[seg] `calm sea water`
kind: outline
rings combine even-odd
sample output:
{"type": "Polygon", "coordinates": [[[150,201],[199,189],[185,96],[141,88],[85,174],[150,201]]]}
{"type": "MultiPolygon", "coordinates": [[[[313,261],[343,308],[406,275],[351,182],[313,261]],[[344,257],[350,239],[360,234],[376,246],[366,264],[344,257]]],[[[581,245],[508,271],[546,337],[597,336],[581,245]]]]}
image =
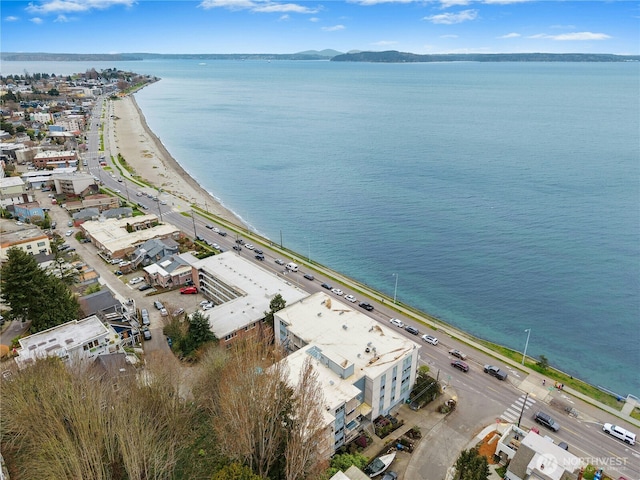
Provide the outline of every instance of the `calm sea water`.
{"type": "Polygon", "coordinates": [[[113,67],[161,76],[163,80],[135,95],[150,125],[176,159],[208,190],[259,232],[318,261],[393,296],[397,276],[397,298],[478,336],[522,351],[526,341],[525,329],[531,328],[528,354],[546,356],[555,367],[621,394],[640,394],[640,225],[640,64],[454,63],[401,65],[319,62],[147,61],[115,64],[45,63],[3,63],[3,73],[41,72],[66,73],[113,67]]]}

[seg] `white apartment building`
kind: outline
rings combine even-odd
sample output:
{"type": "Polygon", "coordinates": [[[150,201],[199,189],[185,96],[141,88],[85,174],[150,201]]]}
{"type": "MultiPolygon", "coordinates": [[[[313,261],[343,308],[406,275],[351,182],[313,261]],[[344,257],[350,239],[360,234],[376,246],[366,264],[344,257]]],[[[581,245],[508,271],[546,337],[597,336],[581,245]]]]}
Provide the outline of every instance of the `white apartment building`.
{"type": "Polygon", "coordinates": [[[388,328],[351,305],[343,304],[325,292],[318,292],[275,313],[274,323],[276,342],[292,353],[285,359],[290,369],[290,381],[295,385],[300,370],[306,358],[311,357],[324,391],[326,416],[333,432],[333,448],[336,449],[356,436],[362,419],[372,420],[381,415],[386,415],[394,407],[405,402],[408,398],[415,382],[418,365],[419,344],[409,339],[397,330],[388,328]]]}
{"type": "Polygon", "coordinates": [[[121,341],[120,337],[113,328],[102,323],[97,316],[93,315],[81,320],[74,320],[66,323],[20,339],[20,347],[17,351],[16,362],[21,369],[34,363],[39,359],[56,356],[67,362],[75,363],[86,360],[94,360],[99,355],[119,352],[121,341]]]}

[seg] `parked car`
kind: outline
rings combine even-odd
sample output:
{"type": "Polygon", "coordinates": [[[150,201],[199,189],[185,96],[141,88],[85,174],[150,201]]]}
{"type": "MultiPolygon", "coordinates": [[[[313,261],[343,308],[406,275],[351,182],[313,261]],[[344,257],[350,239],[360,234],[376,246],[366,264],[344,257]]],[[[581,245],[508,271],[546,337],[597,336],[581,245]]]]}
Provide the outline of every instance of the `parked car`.
{"type": "Polygon", "coordinates": [[[73,230],[68,230],[65,234],[65,236],[69,237],[73,235],[73,230]]]}
{"type": "Polygon", "coordinates": [[[404,328],[404,323],[400,320],[396,318],[393,318],[389,320],[391,324],[400,328],[404,328]]]}
{"type": "Polygon", "coordinates": [[[407,325],[405,328],[406,331],[414,335],[418,335],[419,334],[419,330],[413,326],[407,325]]]}
{"type": "Polygon", "coordinates": [[[149,314],[147,309],[142,309],[141,312],[142,321],[142,325],[148,326],[149,324],[150,326],[150,321],[149,314]]]}
{"type": "Polygon", "coordinates": [[[326,283],[322,283],[322,287],[328,290],[332,290],[332,286],[331,285],[326,283]]]}
{"type": "Polygon", "coordinates": [[[201,304],[201,306],[204,311],[214,308],[214,306],[213,302],[210,302],[210,301],[203,304],[201,304]]]}
{"type": "Polygon", "coordinates": [[[499,379],[500,380],[504,380],[507,378],[508,374],[500,369],[500,368],[495,366],[489,365],[485,365],[484,368],[484,372],[499,379]]]}
{"type": "Polygon", "coordinates": [[[464,372],[468,372],[469,370],[469,366],[464,362],[460,360],[455,360],[451,362],[451,365],[455,368],[457,368],[464,372]]]}
{"type": "Polygon", "coordinates": [[[138,290],[141,291],[145,291],[150,289],[153,287],[150,285],[145,283],[145,284],[142,285],[138,287],[138,290]]]}
{"type": "Polygon", "coordinates": [[[156,300],[153,304],[156,309],[160,310],[165,307],[164,306],[160,301],[156,300]]]}
{"type": "Polygon", "coordinates": [[[166,308],[162,308],[161,310],[160,308],[160,312],[161,316],[168,316],[168,312],[166,308]]]}
{"type": "Polygon", "coordinates": [[[190,287],[183,287],[180,289],[180,293],[183,294],[197,294],[198,292],[197,287],[193,286],[188,286],[190,287]]]}
{"type": "Polygon", "coordinates": [[[542,411],[539,411],[534,414],[534,420],[538,423],[556,432],[560,429],[560,425],[548,414],[542,411]]]}
{"type": "Polygon", "coordinates": [[[355,296],[349,294],[344,297],[345,299],[346,300],[350,302],[355,303],[357,300],[355,296]]]}
{"type": "Polygon", "coordinates": [[[174,317],[180,315],[184,313],[184,308],[179,308],[172,313],[172,314],[174,317]]]}
{"type": "Polygon", "coordinates": [[[279,259],[275,259],[275,263],[279,265],[285,265],[285,262],[281,259],[277,258],[279,259]]]}
{"type": "Polygon", "coordinates": [[[133,277],[129,282],[130,285],[135,285],[144,281],[144,278],[142,277],[133,277]]]}
{"type": "Polygon", "coordinates": [[[423,335],[422,338],[425,342],[435,346],[436,345],[438,344],[438,340],[436,337],[429,335],[423,335]]]}
{"type": "Polygon", "coordinates": [[[337,288],[333,288],[331,291],[335,294],[339,296],[341,296],[343,295],[343,291],[342,290],[337,288]]]}
{"type": "Polygon", "coordinates": [[[142,331],[143,337],[145,341],[151,340],[152,338],[152,336],[148,328],[144,328],[142,331]]]}
{"type": "Polygon", "coordinates": [[[362,308],[368,311],[373,311],[374,309],[374,307],[370,304],[366,302],[362,302],[358,305],[362,308]]]}
{"type": "Polygon", "coordinates": [[[392,471],[387,471],[384,475],[381,480],[397,480],[398,476],[398,475],[396,472],[392,471]]]}
{"type": "Polygon", "coordinates": [[[308,273],[303,275],[305,279],[312,281],[314,280],[314,276],[310,274],[309,275],[308,273]]]}
{"type": "Polygon", "coordinates": [[[454,357],[456,357],[462,360],[464,360],[467,358],[466,354],[465,354],[458,350],[454,349],[453,349],[449,351],[449,354],[454,357]]]}

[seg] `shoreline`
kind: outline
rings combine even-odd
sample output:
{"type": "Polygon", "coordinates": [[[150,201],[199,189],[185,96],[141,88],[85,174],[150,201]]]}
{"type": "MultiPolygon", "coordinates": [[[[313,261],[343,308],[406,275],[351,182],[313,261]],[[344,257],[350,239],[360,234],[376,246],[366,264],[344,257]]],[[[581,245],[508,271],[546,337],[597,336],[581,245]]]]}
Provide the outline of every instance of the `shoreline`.
{"type": "Polygon", "coordinates": [[[202,187],[193,176],[189,174],[171,154],[154,132],[150,128],[142,111],[137,103],[133,94],[112,101],[116,118],[114,120],[114,135],[117,145],[117,150],[128,164],[135,170],[136,175],[148,182],[155,188],[164,190],[202,208],[206,206],[206,211],[244,229],[244,223],[240,217],[222,205],[220,201],[202,187]]]}
{"type": "MultiPolygon", "coordinates": [[[[242,230],[249,230],[240,217],[222,205],[220,201],[207,191],[179,164],[149,127],[143,113],[132,94],[113,102],[116,117],[115,126],[115,136],[118,148],[124,158],[135,170],[137,175],[157,188],[161,188],[194,204],[201,209],[206,205],[206,210],[209,214],[217,216],[235,225],[242,230]]],[[[477,344],[482,340],[450,324],[443,320],[420,311],[408,305],[398,311],[426,324],[436,323],[439,329],[468,343],[477,344]]],[[[350,278],[331,268],[312,261],[308,264],[314,269],[326,273],[340,281],[346,280],[354,284],[355,288],[375,298],[385,295],[380,292],[372,291],[358,280],[350,278]]],[[[282,253],[299,257],[302,263],[306,263],[301,255],[287,250],[282,253]]],[[[600,390],[595,384],[575,377],[575,379],[600,390]]],[[[490,349],[494,357],[502,357],[501,352],[490,349]]],[[[252,234],[262,235],[252,230],[252,234]]],[[[485,347],[478,349],[486,352],[485,347]]]]}

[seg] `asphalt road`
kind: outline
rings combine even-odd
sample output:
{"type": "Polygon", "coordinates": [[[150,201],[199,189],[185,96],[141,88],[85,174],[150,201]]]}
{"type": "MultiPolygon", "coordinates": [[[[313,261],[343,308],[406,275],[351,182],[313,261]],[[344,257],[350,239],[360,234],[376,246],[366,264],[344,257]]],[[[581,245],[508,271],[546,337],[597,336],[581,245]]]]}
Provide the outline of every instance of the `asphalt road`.
{"type": "MultiPolygon", "coordinates": [[[[465,344],[399,315],[390,305],[371,298],[361,298],[358,292],[316,271],[308,270],[302,265],[299,273],[286,272],[283,266],[274,263],[277,257],[287,262],[295,259],[288,258],[251,238],[241,235],[198,215],[192,218],[186,217],[179,212],[190,212],[190,206],[185,201],[165,193],[160,194],[158,203],[136,195],[138,191],[158,195],[152,188],[141,188],[125,179],[121,184],[99,166],[99,141],[98,122],[105,122],[105,157],[109,163],[111,155],[118,154],[109,148],[115,144],[110,110],[101,118],[101,102],[98,102],[88,136],[88,170],[101,179],[107,188],[121,191],[122,196],[136,202],[138,198],[149,207],[148,211],[162,216],[163,220],[176,226],[189,235],[200,235],[205,239],[218,244],[226,251],[231,251],[237,238],[242,238],[264,251],[265,261],[255,260],[253,252],[244,248],[236,253],[256,262],[262,267],[286,278],[310,293],[325,291],[320,285],[325,282],[342,289],[345,295],[352,294],[360,301],[367,301],[376,307],[369,315],[391,328],[397,328],[389,324],[389,318],[399,317],[405,324],[414,325],[422,333],[439,337],[439,344],[434,346],[424,343],[419,357],[445,385],[450,385],[457,393],[459,404],[457,412],[436,428],[442,430],[442,448],[433,448],[421,457],[419,466],[413,470],[422,478],[441,478],[442,469],[452,465],[451,456],[460,450],[450,446],[463,445],[484,427],[499,420],[506,421],[522,415],[521,424],[525,427],[534,426],[533,413],[539,409],[549,412],[563,426],[559,432],[545,431],[544,427],[538,426],[541,434],[547,435],[557,442],[564,441],[568,443],[571,452],[630,480],[640,478],[640,453],[638,446],[630,447],[602,432],[603,422],[620,423],[611,415],[575,400],[574,405],[582,414],[577,418],[570,417],[564,412],[556,411],[534,397],[525,399],[525,393],[517,388],[525,378],[522,372],[507,368],[510,377],[504,382],[483,373],[482,366],[487,363],[501,365],[493,358],[481,352],[469,350],[465,344]],[[452,358],[447,352],[453,348],[467,352],[470,371],[466,374],[450,366],[452,358]],[[225,238],[207,227],[209,223],[229,233],[225,238]],[[311,281],[304,278],[304,273],[311,273],[316,278],[311,281]],[[164,200],[168,205],[161,205],[159,200],[164,200]]],[[[152,316],[153,338],[146,347],[150,349],[167,349],[166,343],[159,330],[160,319],[152,316]]],[[[102,263],[101,274],[125,296],[138,294],[119,281],[111,281],[112,274],[103,262],[91,261],[89,263],[102,263]]],[[[98,259],[92,244],[77,244],[78,250],[94,250],[92,254],[86,251],[87,259],[98,259]]],[[[142,295],[135,299],[142,305],[151,304],[151,299],[142,295]]],[[[421,338],[402,331],[408,337],[420,343],[421,338]]],[[[562,392],[555,392],[555,397],[562,397],[562,392]]],[[[57,225],[66,225],[62,219],[57,225]]],[[[153,307],[146,306],[153,313],[153,307]]]]}

